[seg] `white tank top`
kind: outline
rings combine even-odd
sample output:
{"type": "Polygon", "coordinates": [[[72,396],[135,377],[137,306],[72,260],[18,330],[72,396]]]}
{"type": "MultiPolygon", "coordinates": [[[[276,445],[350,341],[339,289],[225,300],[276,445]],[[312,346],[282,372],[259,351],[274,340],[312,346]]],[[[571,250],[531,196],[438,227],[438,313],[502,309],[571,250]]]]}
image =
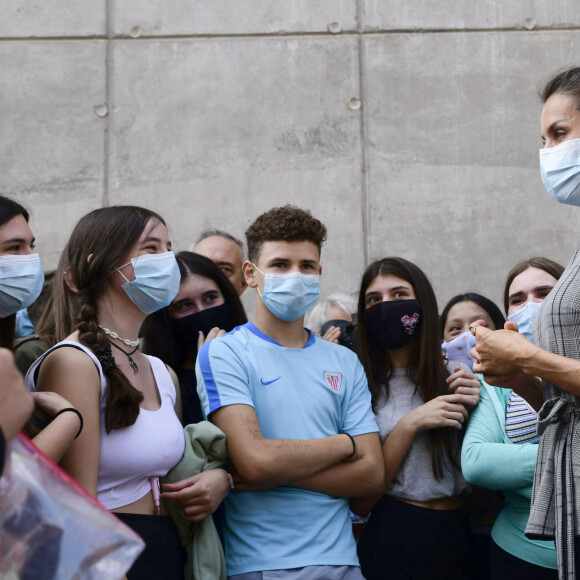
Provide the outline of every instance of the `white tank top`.
{"type": "Polygon", "coordinates": [[[101,383],[101,439],[97,489],[98,500],[108,509],[114,509],[130,504],[145,496],[151,490],[149,478],[153,476],[163,476],[182,459],[185,447],[185,441],[183,428],[174,410],[176,395],[174,383],[164,363],[156,357],[148,356],[162,404],[158,410],[152,411],[141,408],[136,422],[131,426],[106,433],[104,415],[107,383],[99,361],[92,351],[80,343],[72,341],[63,341],[48,351],[33,364],[26,375],[26,384],[30,391],[35,391],[35,372],[45,357],[54,349],[68,344],[84,351],[94,362],[99,372],[101,383]]]}

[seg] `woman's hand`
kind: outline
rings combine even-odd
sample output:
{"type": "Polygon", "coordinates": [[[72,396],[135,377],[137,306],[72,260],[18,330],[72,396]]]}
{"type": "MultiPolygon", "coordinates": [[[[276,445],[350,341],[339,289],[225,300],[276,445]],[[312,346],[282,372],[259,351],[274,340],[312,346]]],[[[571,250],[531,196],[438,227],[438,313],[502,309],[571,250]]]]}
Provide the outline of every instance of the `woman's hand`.
{"type": "Polygon", "coordinates": [[[62,409],[68,408],[72,408],[73,406],[69,401],[57,393],[45,391],[43,392],[33,392],[32,395],[36,410],[39,411],[47,416],[51,419],[55,417],[62,409]]]}
{"type": "Polygon", "coordinates": [[[512,388],[522,380],[523,371],[516,362],[517,358],[531,349],[537,348],[517,331],[517,326],[510,322],[506,322],[504,330],[492,331],[481,326],[475,327],[476,345],[470,353],[475,359],[473,371],[484,374],[484,379],[488,384],[506,388],[512,388]]]}
{"type": "Polygon", "coordinates": [[[460,430],[469,415],[465,407],[470,405],[473,399],[471,395],[455,394],[449,395],[442,395],[417,407],[404,416],[401,420],[410,424],[412,428],[416,433],[427,430],[444,427],[452,427],[460,430]]]}
{"type": "Polygon", "coordinates": [[[447,379],[447,383],[449,384],[449,392],[453,394],[461,394],[471,397],[472,401],[468,406],[469,409],[473,408],[479,401],[481,384],[478,378],[473,373],[456,365],[454,374],[450,375],[447,379]]]}
{"type": "Polygon", "coordinates": [[[339,327],[333,326],[332,325],[322,337],[323,339],[328,341],[337,344],[339,343],[339,339],[341,335],[341,331],[339,327]]]}
{"type": "Polygon", "coordinates": [[[222,469],[212,469],[175,483],[162,485],[163,492],[160,496],[165,500],[175,501],[182,506],[180,513],[185,519],[195,522],[200,521],[213,513],[226,496],[230,488],[229,482],[226,472],[222,469]]]}
{"type": "Polygon", "coordinates": [[[226,331],[217,327],[213,327],[208,333],[207,336],[204,336],[203,332],[199,331],[197,347],[199,352],[199,350],[203,344],[213,339],[226,334],[226,331]]]}

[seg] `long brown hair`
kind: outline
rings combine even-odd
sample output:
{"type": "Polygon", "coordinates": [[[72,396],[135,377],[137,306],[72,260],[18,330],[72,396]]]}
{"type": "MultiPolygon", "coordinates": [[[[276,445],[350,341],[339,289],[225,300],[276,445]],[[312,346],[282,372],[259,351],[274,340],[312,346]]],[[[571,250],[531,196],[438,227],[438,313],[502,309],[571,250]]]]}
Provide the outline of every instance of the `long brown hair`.
{"type": "MultiPolygon", "coordinates": [[[[423,312],[423,321],[418,334],[415,350],[412,355],[407,368],[407,374],[424,401],[427,402],[441,395],[449,394],[446,380],[449,376],[441,354],[441,342],[439,334],[439,319],[436,298],[432,287],[426,276],[420,268],[407,260],[397,257],[388,257],[374,262],[367,267],[362,278],[358,301],[358,326],[359,354],[367,375],[372,398],[373,408],[377,406],[383,394],[387,399],[389,395],[389,380],[392,375],[393,367],[387,351],[376,344],[368,334],[364,324],[365,294],[372,281],[379,276],[394,275],[411,284],[417,300],[421,305],[423,312]]],[[[428,430],[433,472],[437,480],[443,476],[443,456],[446,455],[453,465],[458,466],[457,458],[460,445],[460,438],[457,430],[450,428],[442,428],[428,430]]]]}
{"type": "Polygon", "coordinates": [[[51,293],[35,327],[36,334],[49,345],[52,346],[68,337],[75,330],[76,326],[74,315],[74,294],[66,284],[65,279],[70,274],[66,265],[67,249],[66,247],[60,258],[59,263],[53,277],[51,293]]]}
{"type": "MultiPolygon", "coordinates": [[[[63,262],[67,267],[70,282],[79,291],[73,298],[74,317],[79,334],[79,341],[93,351],[101,361],[110,355],[110,346],[107,336],[99,326],[97,315],[97,302],[105,290],[107,278],[119,262],[136,243],[151,220],[164,224],[163,218],[148,209],[134,206],[114,206],[96,210],[84,216],[77,224],[66,247],[63,262]]],[[[107,432],[132,425],[136,421],[143,396],[130,382],[118,367],[104,364],[103,369],[107,378],[107,385],[105,416],[105,425],[107,432]]]]}

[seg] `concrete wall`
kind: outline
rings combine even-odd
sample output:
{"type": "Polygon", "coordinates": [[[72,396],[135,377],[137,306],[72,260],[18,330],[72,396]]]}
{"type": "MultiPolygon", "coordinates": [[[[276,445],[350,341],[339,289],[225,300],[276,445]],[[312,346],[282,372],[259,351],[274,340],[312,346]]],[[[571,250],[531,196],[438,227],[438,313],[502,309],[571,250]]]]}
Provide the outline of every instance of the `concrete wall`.
{"type": "Polygon", "coordinates": [[[0,191],[26,203],[33,210],[33,225],[45,267],[54,266],[76,220],[87,211],[106,204],[128,203],[149,206],[166,217],[176,249],[186,249],[205,226],[219,226],[239,236],[258,214],[275,205],[291,203],[311,209],[329,228],[329,241],[323,252],[324,290],[356,290],[362,271],[370,259],[399,254],[421,265],[433,281],[441,304],[458,291],[477,290],[498,301],[506,273],[516,261],[538,253],[566,263],[577,242],[580,210],[556,204],[543,190],[538,168],[540,106],[535,90],[550,71],[579,61],[580,3],[576,0],[492,0],[488,2],[413,0],[292,0],[230,1],[45,0],[41,3],[3,0],[0,24],[0,112],[0,191]]]}

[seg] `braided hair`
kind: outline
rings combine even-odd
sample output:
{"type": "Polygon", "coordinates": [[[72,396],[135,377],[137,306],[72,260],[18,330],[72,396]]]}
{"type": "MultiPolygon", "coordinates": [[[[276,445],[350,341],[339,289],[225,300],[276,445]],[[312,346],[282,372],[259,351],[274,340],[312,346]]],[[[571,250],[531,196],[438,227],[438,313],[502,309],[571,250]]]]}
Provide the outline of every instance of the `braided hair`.
{"type": "Polygon", "coordinates": [[[79,333],[79,342],[92,350],[101,363],[107,382],[105,413],[105,426],[107,433],[134,424],[139,414],[139,406],[143,398],[142,393],[134,387],[116,364],[111,349],[107,336],[99,326],[98,317],[98,300],[105,290],[107,279],[118,263],[136,243],[151,220],[166,224],[159,215],[147,209],[134,206],[113,206],[96,210],[84,216],[77,224],[65,249],[70,279],[78,291],[72,300],[76,327],[79,333]]]}

